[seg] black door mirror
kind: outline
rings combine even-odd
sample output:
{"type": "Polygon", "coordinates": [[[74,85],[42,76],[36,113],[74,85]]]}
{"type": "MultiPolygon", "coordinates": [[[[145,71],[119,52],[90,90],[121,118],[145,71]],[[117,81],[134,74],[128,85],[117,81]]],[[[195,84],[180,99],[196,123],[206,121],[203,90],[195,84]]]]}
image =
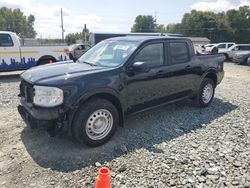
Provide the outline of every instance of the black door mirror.
{"type": "Polygon", "coordinates": [[[137,72],[148,72],[150,69],[148,65],[144,62],[135,62],[132,67],[133,67],[133,70],[137,72]]]}

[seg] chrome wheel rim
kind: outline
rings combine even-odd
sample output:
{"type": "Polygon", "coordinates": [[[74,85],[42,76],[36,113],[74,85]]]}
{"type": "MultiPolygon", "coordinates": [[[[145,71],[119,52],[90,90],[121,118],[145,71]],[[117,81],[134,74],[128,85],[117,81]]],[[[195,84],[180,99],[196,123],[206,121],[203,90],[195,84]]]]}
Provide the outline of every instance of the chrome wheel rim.
{"type": "Polygon", "coordinates": [[[86,132],[88,137],[93,140],[99,140],[105,138],[110,132],[112,128],[113,124],[113,117],[110,111],[109,111],[105,109],[100,109],[91,114],[86,123],[86,132]]]}
{"type": "Polygon", "coordinates": [[[212,98],[213,94],[213,88],[212,83],[211,85],[210,83],[206,85],[203,90],[202,95],[202,99],[204,103],[209,103],[212,98]]]}

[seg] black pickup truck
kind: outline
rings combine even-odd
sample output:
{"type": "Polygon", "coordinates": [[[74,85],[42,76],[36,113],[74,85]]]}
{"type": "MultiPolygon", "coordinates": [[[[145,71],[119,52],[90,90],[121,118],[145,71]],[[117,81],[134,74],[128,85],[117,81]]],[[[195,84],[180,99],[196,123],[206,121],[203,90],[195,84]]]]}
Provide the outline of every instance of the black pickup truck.
{"type": "Polygon", "coordinates": [[[222,81],[224,74],[223,67],[224,55],[195,55],[193,44],[189,39],[174,37],[133,37],[120,37],[104,40],[93,47],[88,51],[76,62],[62,62],[35,67],[26,71],[21,75],[20,92],[21,103],[18,107],[19,112],[26,123],[33,127],[46,127],[49,133],[53,135],[60,131],[66,131],[80,142],[92,146],[97,146],[105,143],[110,139],[119,125],[122,126],[126,116],[166,104],[185,99],[192,99],[197,106],[206,107],[212,102],[216,86],[222,81]]]}

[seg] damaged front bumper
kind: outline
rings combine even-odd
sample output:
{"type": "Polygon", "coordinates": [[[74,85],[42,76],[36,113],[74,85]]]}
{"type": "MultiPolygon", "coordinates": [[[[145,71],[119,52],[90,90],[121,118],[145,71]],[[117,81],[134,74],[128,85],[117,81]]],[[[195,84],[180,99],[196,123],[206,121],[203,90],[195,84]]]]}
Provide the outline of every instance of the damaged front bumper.
{"type": "Polygon", "coordinates": [[[48,133],[52,136],[54,136],[59,132],[67,128],[68,123],[67,118],[68,120],[67,115],[68,108],[62,107],[46,108],[34,106],[32,103],[27,103],[22,97],[20,103],[22,104],[17,107],[18,111],[22,118],[29,127],[33,129],[39,127],[46,129],[48,133]]]}

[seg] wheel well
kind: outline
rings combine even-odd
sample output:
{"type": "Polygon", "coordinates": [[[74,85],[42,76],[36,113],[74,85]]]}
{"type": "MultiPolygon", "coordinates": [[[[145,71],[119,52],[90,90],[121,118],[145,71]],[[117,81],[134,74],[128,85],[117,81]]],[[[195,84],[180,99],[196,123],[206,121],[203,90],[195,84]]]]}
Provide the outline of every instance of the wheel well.
{"type": "Polygon", "coordinates": [[[85,100],[84,100],[83,104],[84,103],[89,100],[95,98],[101,98],[109,101],[117,108],[119,116],[119,125],[122,126],[123,126],[124,120],[124,116],[122,106],[118,98],[111,94],[107,93],[99,93],[95,94],[89,97],[85,100]]]}
{"type": "Polygon", "coordinates": [[[217,82],[217,75],[214,73],[208,73],[205,77],[205,78],[209,78],[209,79],[213,80],[213,81],[215,85],[216,88],[217,82]]]}
{"type": "Polygon", "coordinates": [[[52,62],[56,62],[57,61],[55,57],[49,55],[45,55],[45,56],[40,57],[37,62],[37,65],[44,64],[45,61],[47,61],[47,64],[49,60],[52,60],[52,62]]]}

